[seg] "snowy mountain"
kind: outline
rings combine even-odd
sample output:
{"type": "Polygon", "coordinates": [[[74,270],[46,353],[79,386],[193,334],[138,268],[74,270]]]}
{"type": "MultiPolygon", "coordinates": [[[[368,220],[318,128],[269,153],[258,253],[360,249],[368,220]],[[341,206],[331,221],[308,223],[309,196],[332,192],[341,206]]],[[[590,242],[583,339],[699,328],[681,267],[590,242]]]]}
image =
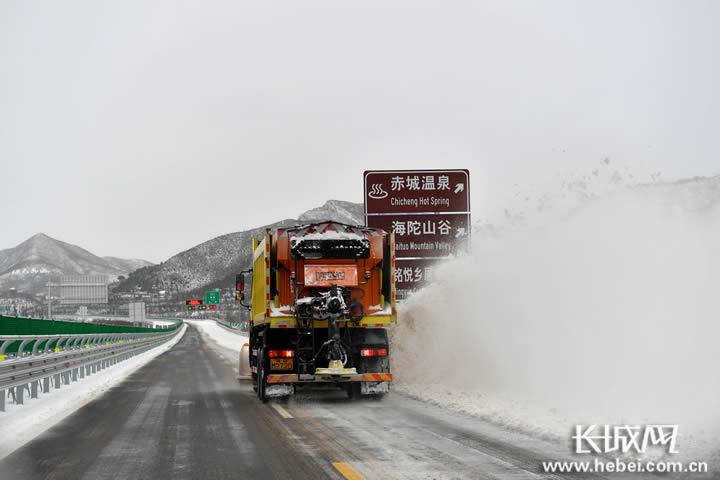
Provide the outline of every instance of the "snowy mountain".
{"type": "Polygon", "coordinates": [[[125,259],[116,257],[108,256],[103,257],[103,259],[113,266],[119,270],[127,272],[131,272],[140,268],[153,265],[152,263],[145,260],[139,259],[125,259]]]}
{"type": "Polygon", "coordinates": [[[15,287],[17,291],[32,294],[43,292],[50,276],[62,274],[107,274],[112,278],[121,275],[126,275],[132,271],[135,265],[146,265],[150,263],[141,260],[107,259],[99,257],[80,247],[54,239],[40,232],[15,247],[0,251],[0,292],[15,287]]]}
{"type": "Polygon", "coordinates": [[[363,204],[337,200],[329,200],[322,206],[310,210],[300,215],[297,220],[304,223],[320,221],[330,219],[338,222],[355,225],[364,224],[364,209],[363,204]]]}
{"type": "Polygon", "coordinates": [[[161,264],[142,268],[134,272],[117,286],[114,292],[128,292],[138,288],[144,291],[157,290],[166,290],[172,292],[200,292],[206,289],[218,287],[227,288],[233,284],[236,273],[249,268],[251,255],[252,238],[261,236],[265,229],[328,220],[352,224],[363,224],[363,204],[334,200],[330,200],[323,205],[301,214],[297,219],[288,219],[240,232],[232,233],[217,237],[176,255],[161,264]]]}

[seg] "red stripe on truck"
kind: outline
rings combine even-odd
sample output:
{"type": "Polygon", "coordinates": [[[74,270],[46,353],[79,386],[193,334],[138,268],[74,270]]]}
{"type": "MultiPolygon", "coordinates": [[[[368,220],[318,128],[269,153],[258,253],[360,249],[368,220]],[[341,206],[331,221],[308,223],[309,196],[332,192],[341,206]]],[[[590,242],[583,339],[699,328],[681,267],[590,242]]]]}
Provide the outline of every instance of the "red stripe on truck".
{"type": "Polygon", "coordinates": [[[392,382],[392,374],[388,373],[366,373],[362,375],[362,381],[377,381],[392,382]]]}

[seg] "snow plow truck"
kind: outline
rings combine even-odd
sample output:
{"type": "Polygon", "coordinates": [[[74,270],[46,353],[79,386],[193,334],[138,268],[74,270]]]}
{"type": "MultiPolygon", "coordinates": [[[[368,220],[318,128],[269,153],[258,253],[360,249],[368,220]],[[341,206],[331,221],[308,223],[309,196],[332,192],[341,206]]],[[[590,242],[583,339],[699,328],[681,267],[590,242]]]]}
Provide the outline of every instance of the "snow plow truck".
{"type": "Polygon", "coordinates": [[[245,277],[251,273],[251,289],[249,305],[243,303],[249,310],[249,348],[243,350],[240,355],[248,355],[253,387],[261,401],[291,395],[310,384],[333,384],[345,390],[350,397],[365,395],[381,396],[388,392],[392,377],[390,370],[387,326],[396,321],[395,256],[394,235],[383,230],[328,221],[320,223],[264,231],[264,238],[253,239],[252,269],[236,276],[237,300],[244,303],[245,277]]]}

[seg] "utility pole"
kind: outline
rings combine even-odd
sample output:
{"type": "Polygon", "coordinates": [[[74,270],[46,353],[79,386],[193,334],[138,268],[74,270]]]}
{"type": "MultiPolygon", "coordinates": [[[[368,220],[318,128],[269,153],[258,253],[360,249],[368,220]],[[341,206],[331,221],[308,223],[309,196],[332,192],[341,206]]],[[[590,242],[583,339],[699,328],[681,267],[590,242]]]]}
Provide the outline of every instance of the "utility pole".
{"type": "Polygon", "coordinates": [[[54,286],[51,281],[47,283],[48,290],[47,294],[48,310],[48,320],[52,320],[52,290],[54,286]]]}

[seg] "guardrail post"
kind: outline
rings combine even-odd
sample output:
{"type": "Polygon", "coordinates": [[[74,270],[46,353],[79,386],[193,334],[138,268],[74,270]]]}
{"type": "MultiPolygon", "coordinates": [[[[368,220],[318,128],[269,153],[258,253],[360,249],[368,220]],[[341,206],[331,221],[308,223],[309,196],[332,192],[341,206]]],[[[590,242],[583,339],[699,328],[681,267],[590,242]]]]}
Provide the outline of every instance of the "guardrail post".
{"type": "Polygon", "coordinates": [[[37,355],[39,345],[42,343],[42,340],[38,339],[36,339],[33,344],[32,353],[30,354],[34,356],[37,355]]]}
{"type": "Polygon", "coordinates": [[[24,403],[24,395],[25,385],[22,385],[15,387],[15,404],[18,405],[23,405],[24,403]]]}
{"type": "Polygon", "coordinates": [[[10,346],[10,344],[14,343],[14,340],[5,340],[7,341],[3,341],[0,345],[0,357],[5,358],[5,353],[6,349],[10,346]]]}
{"type": "Polygon", "coordinates": [[[50,391],[50,377],[45,377],[43,380],[43,392],[46,393],[50,391]]]}
{"type": "Polygon", "coordinates": [[[22,340],[18,348],[17,355],[18,359],[19,358],[23,357],[25,345],[26,346],[31,340],[22,340]]]}
{"type": "Polygon", "coordinates": [[[55,374],[54,377],[54,386],[57,390],[58,389],[61,387],[61,381],[60,374],[55,374]]]}
{"type": "Polygon", "coordinates": [[[38,398],[38,387],[39,381],[36,380],[31,383],[31,398],[38,398]]]}
{"type": "Polygon", "coordinates": [[[4,412],[5,410],[5,406],[6,392],[3,388],[3,390],[0,390],[0,412],[4,412]]]}

